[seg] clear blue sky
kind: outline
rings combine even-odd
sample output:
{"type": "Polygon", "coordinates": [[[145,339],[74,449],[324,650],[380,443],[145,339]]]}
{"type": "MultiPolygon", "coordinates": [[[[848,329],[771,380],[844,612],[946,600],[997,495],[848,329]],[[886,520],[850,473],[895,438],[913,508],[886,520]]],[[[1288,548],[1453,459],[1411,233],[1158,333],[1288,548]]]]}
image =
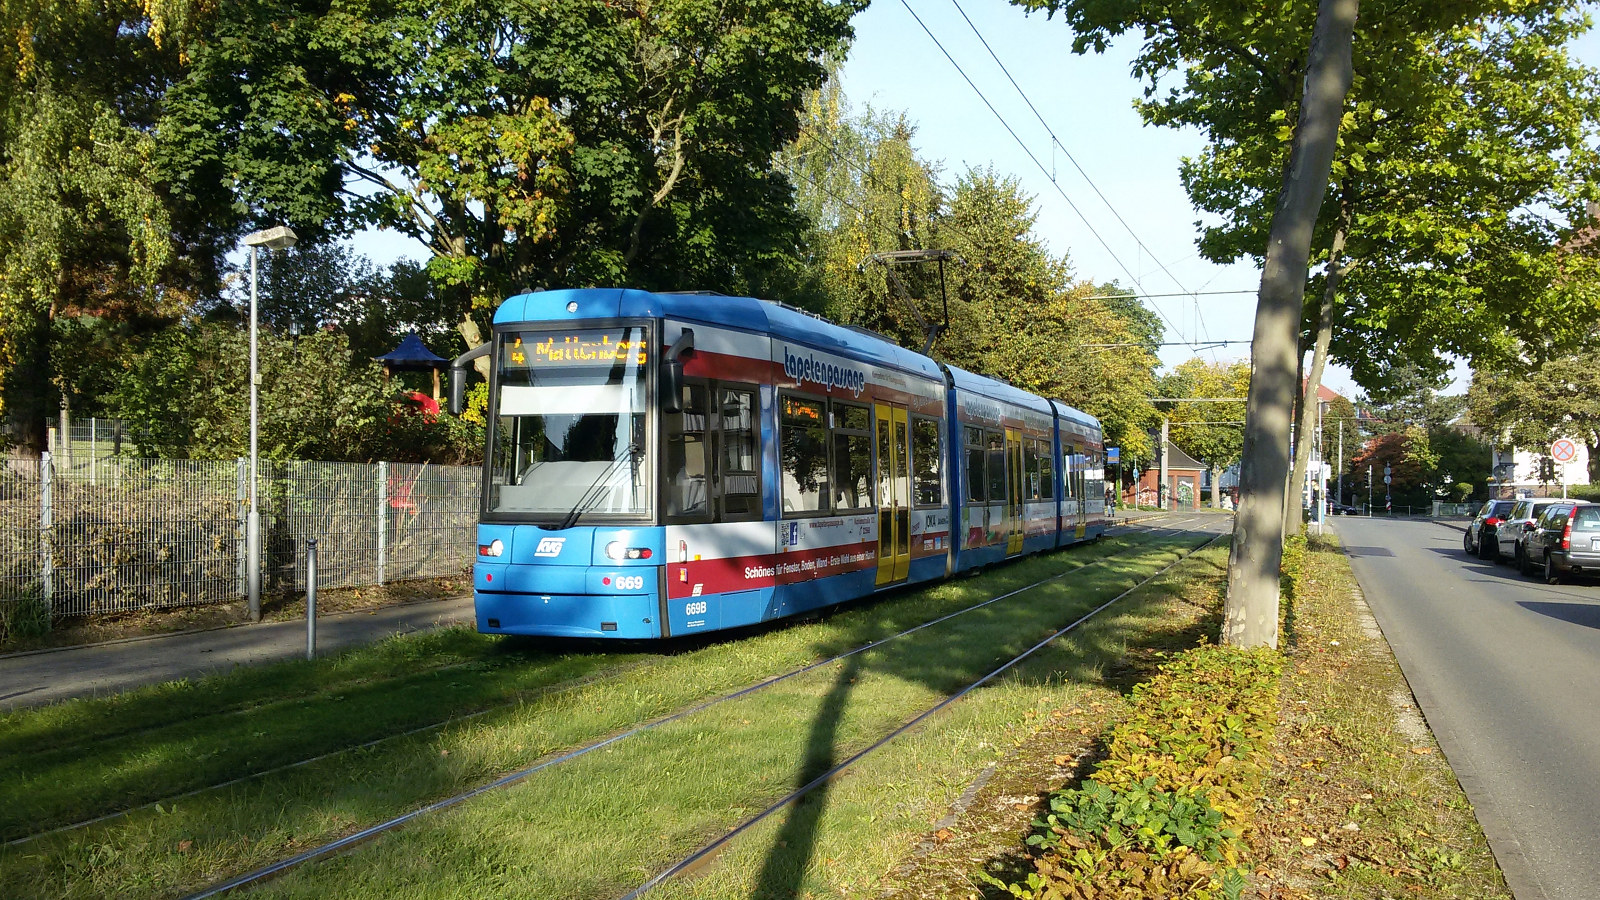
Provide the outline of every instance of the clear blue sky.
{"type": "MultiPolygon", "coordinates": [[[[1128,70],[1137,43],[1126,38],[1101,55],[1074,56],[1070,51],[1071,33],[1063,23],[993,0],[944,0],[906,0],[934,36],[930,38],[902,0],[877,0],[855,20],[856,38],[841,75],[846,96],[853,105],[903,111],[918,126],[916,145],[923,158],[942,162],[947,181],[974,165],[1016,176],[1037,201],[1039,234],[1071,263],[1078,277],[1099,282],[1118,280],[1147,294],[1192,294],[1147,300],[1165,319],[1169,341],[1249,340],[1260,274],[1250,261],[1223,267],[1199,259],[1194,246],[1197,216],[1176,174],[1180,158],[1198,152],[1203,142],[1197,132],[1143,126],[1131,104],[1141,89],[1128,70]],[[1042,125],[961,15],[963,10],[1045,120],[1042,125]],[[1020,146],[979,96],[979,91],[1021,138],[1020,146]],[[977,87],[975,91],[934,43],[935,37],[977,87]]],[[[418,245],[391,235],[363,235],[356,247],[379,262],[423,253],[418,245]]],[[[1222,361],[1248,358],[1247,345],[1209,350],[1169,346],[1161,356],[1168,367],[1196,355],[1222,361]]],[[[1333,368],[1325,382],[1352,398],[1360,392],[1344,370],[1333,368]]],[[[1579,56],[1592,64],[1600,60],[1600,39],[1592,35],[1581,42],[1579,56]]]]}

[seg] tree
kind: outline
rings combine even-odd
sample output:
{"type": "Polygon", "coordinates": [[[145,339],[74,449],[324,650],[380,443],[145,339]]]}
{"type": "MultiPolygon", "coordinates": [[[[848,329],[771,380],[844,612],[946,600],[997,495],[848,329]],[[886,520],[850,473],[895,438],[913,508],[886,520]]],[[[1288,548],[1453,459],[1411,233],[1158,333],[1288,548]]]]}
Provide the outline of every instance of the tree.
{"type": "MultiPolygon", "coordinates": [[[[1202,403],[1171,403],[1164,413],[1171,422],[1170,433],[1172,441],[1197,459],[1205,462],[1212,469],[1212,504],[1220,507],[1220,478],[1223,470],[1238,460],[1242,450],[1245,403],[1202,403]]],[[[1177,398],[1247,398],[1251,370],[1246,362],[1237,362],[1229,365],[1209,364],[1197,357],[1180,364],[1172,373],[1158,380],[1157,389],[1161,396],[1177,398]]]]}
{"type": "Polygon", "coordinates": [[[699,288],[759,293],[797,249],[803,224],[792,207],[790,183],[771,166],[775,151],[794,138],[800,97],[823,82],[823,56],[841,47],[859,3],[821,0],[663,0],[650,4],[586,0],[547,4],[402,1],[382,4],[223,7],[163,122],[176,179],[185,186],[224,183],[256,214],[338,230],[362,223],[400,230],[429,248],[428,274],[456,303],[464,338],[477,344],[481,312],[511,292],[543,285],[616,284],[649,288],[699,288]]]}
{"type": "Polygon", "coordinates": [[[172,217],[151,166],[153,106],[151,95],[158,92],[176,61],[170,43],[163,48],[154,36],[174,31],[169,15],[183,13],[181,4],[159,4],[153,17],[139,4],[128,2],[92,3],[79,0],[3,0],[0,4],[0,266],[0,419],[11,418],[24,424],[23,443],[34,452],[42,448],[43,420],[52,388],[66,384],[66,373],[55,366],[49,349],[57,322],[81,316],[117,317],[126,311],[168,311],[186,299],[182,284],[158,291],[159,277],[173,260],[172,217]]]}
{"type": "Polygon", "coordinates": [[[1588,449],[1590,482],[1600,483],[1600,373],[1595,372],[1591,353],[1550,359],[1537,367],[1515,366],[1476,369],[1465,401],[1473,422],[1487,431],[1498,445],[1528,448],[1546,448],[1553,440],[1565,437],[1583,442],[1588,449]]]}
{"type": "MultiPolygon", "coordinates": [[[[461,462],[481,453],[482,434],[445,416],[430,424],[396,406],[376,364],[353,356],[343,335],[318,331],[293,340],[264,332],[259,339],[262,378],[259,407],[260,455],[268,459],[310,459],[365,462],[379,460],[461,462]]],[[[143,454],[219,460],[248,454],[249,417],[247,371],[238,361],[247,357],[247,336],[227,325],[213,324],[196,327],[175,326],[161,333],[145,352],[132,359],[110,400],[111,412],[128,421],[129,437],[143,454]]]]}

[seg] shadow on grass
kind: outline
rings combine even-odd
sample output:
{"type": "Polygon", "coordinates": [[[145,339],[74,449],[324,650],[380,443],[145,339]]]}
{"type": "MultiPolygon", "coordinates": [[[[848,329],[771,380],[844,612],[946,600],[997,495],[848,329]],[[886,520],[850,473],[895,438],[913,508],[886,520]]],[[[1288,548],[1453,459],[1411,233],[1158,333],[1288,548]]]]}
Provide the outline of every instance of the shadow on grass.
{"type": "MultiPolygon", "coordinates": [[[[913,681],[944,694],[954,694],[1126,588],[1127,583],[1142,580],[1149,571],[1124,560],[1087,575],[1099,591],[1084,590],[1085,585],[1055,583],[1039,587],[1036,603],[994,604],[966,614],[934,651],[926,642],[897,643],[852,657],[840,670],[814,721],[794,782],[797,788],[809,784],[849,752],[838,743],[839,724],[852,683],[860,673],[876,671],[913,681]]],[[[1153,675],[1168,652],[1181,650],[1207,639],[1214,640],[1220,626],[1214,603],[1202,615],[1155,619],[1144,610],[1169,608],[1173,602],[1194,602],[1186,592],[1186,580],[1168,579],[1146,585],[1136,611],[1104,610],[1096,627],[1047,643],[1011,672],[1018,677],[1100,684],[1124,694],[1153,675]]],[[[788,816],[765,857],[753,897],[788,898],[800,895],[809,865],[815,856],[818,825],[828,806],[829,784],[824,782],[788,809],[788,816]]],[[[1193,561],[1200,580],[1225,580],[1226,559],[1193,561]]],[[[1079,771],[1090,771],[1105,752],[1097,740],[1093,755],[1079,771]]],[[[1048,799],[1041,799],[1035,812],[1041,815],[1048,811],[1048,799]]],[[[836,651],[819,647],[818,653],[836,651]]]]}
{"type": "MultiPolygon", "coordinates": [[[[821,815],[827,808],[831,782],[823,782],[789,807],[772,849],[765,859],[754,893],[755,898],[791,898],[797,896],[808,865],[815,851],[816,835],[821,815]]],[[[812,724],[803,759],[794,779],[795,790],[803,789],[839,764],[837,734],[850,692],[861,670],[861,655],[851,657],[841,666],[812,724]]]]}

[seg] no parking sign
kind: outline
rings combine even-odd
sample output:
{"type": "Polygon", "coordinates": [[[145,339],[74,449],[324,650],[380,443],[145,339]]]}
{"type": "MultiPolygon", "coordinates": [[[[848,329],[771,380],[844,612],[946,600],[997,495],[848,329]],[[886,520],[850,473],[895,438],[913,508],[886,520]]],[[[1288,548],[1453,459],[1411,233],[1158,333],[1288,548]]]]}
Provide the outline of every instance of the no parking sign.
{"type": "Polygon", "coordinates": [[[1563,438],[1555,441],[1551,446],[1551,458],[1558,463],[1565,463],[1573,461],[1576,457],[1577,451],[1576,445],[1572,440],[1563,438]]]}

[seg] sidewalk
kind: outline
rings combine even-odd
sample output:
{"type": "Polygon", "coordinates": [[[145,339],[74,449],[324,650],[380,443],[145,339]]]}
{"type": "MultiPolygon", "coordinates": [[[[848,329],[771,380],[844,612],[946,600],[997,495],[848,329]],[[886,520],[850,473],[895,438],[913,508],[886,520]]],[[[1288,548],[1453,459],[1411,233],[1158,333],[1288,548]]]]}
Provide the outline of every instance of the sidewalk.
{"type": "MultiPolygon", "coordinates": [[[[235,667],[305,657],[306,628],[303,620],[247,625],[0,656],[0,710],[39,705],[78,697],[112,695],[140,686],[222,672],[235,667]]],[[[472,621],[473,606],[470,594],[441,600],[415,602],[373,610],[318,617],[317,648],[318,656],[381,640],[392,635],[472,621]]]]}

